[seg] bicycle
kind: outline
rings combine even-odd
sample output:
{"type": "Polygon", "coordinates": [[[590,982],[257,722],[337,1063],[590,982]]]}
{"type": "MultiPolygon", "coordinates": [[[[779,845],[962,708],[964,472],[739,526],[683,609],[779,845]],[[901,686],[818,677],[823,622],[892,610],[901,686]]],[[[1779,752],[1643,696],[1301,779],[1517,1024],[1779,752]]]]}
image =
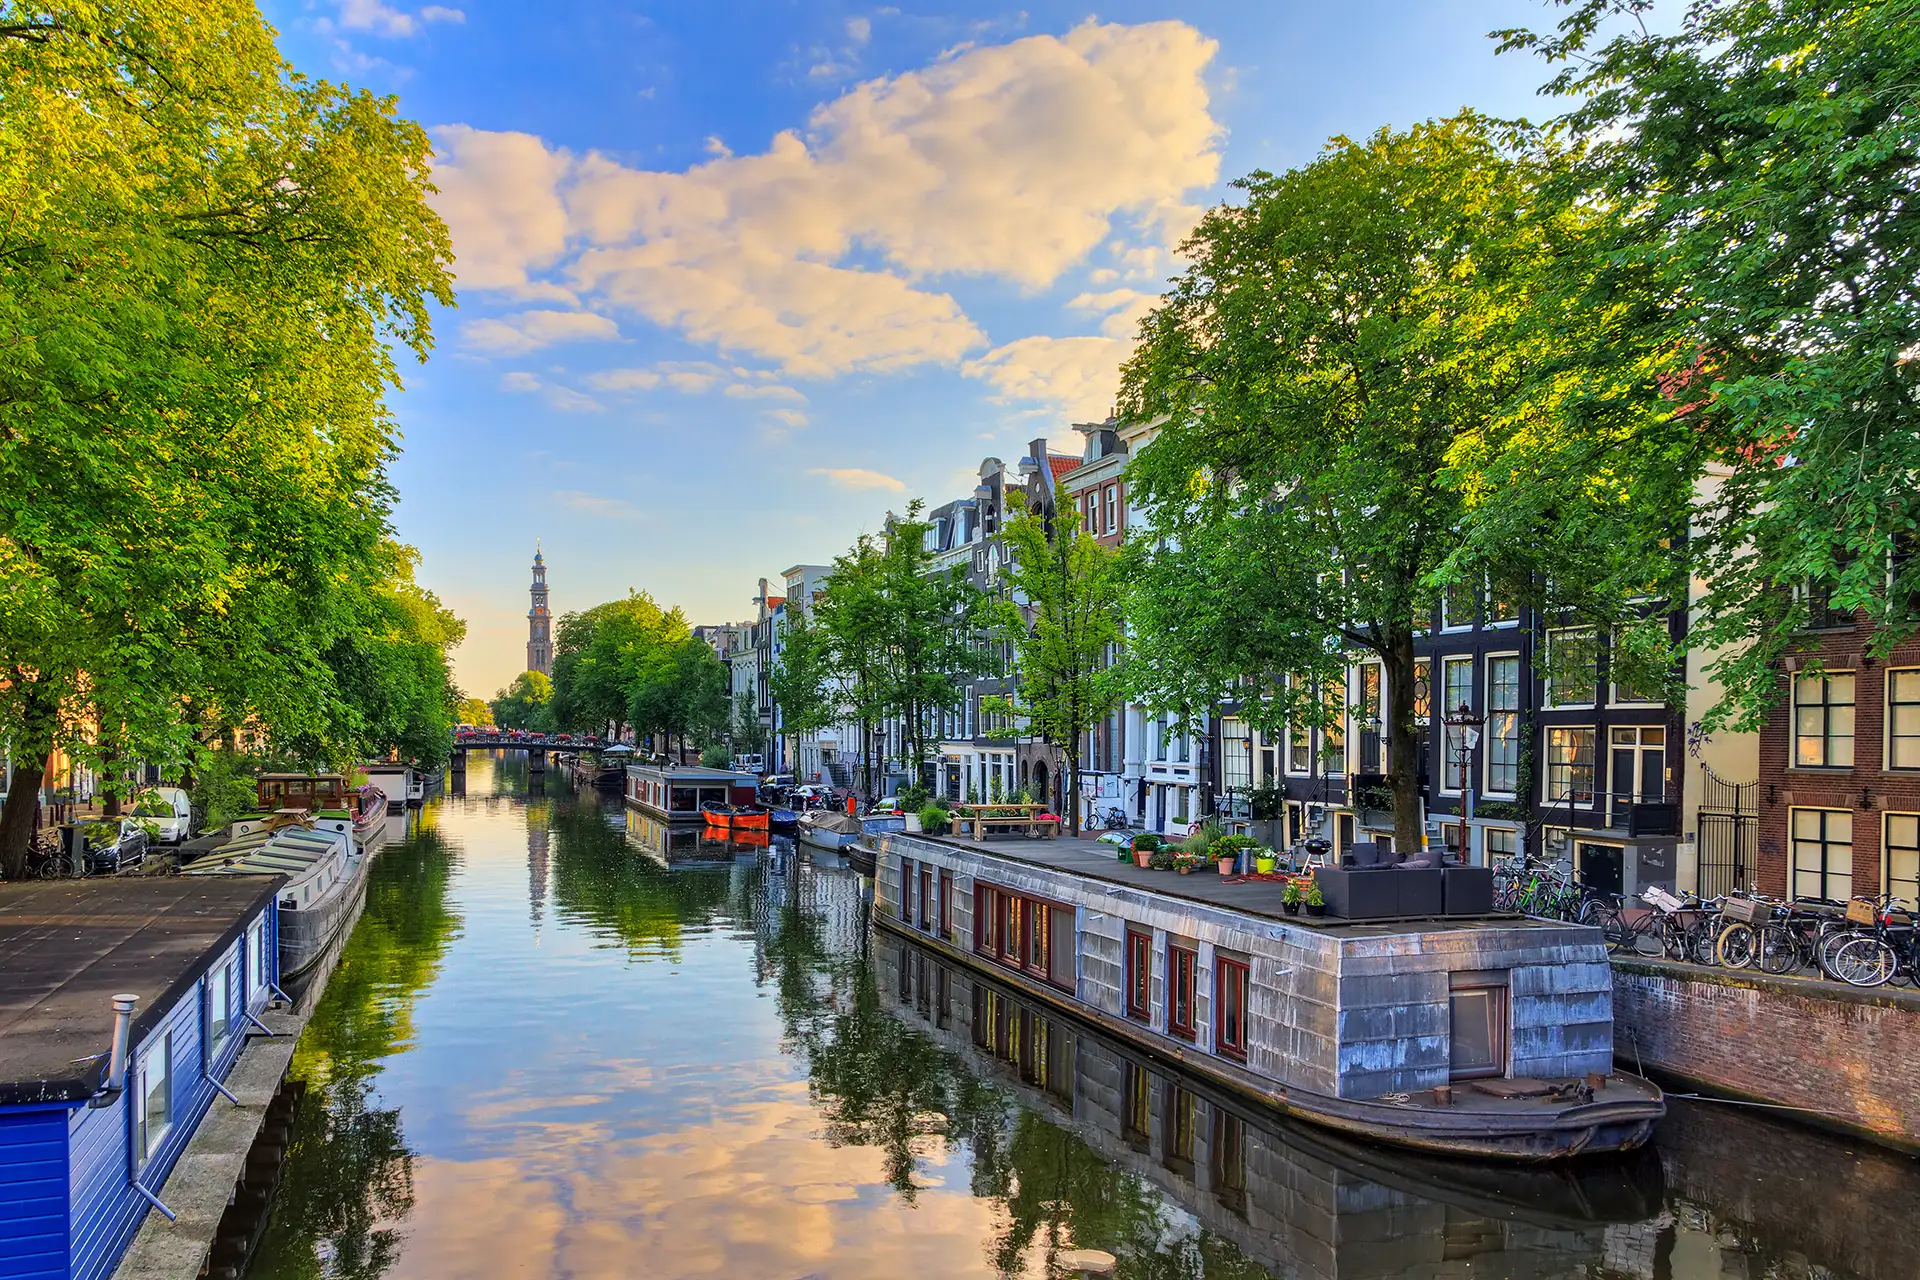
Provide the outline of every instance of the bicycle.
{"type": "Polygon", "coordinates": [[[1912,914],[1891,898],[1885,907],[1876,911],[1871,931],[1857,934],[1837,949],[1833,959],[1834,974],[1850,985],[1861,987],[1879,986],[1897,978],[1904,978],[1911,984],[1920,985],[1920,934],[1912,914]]]}

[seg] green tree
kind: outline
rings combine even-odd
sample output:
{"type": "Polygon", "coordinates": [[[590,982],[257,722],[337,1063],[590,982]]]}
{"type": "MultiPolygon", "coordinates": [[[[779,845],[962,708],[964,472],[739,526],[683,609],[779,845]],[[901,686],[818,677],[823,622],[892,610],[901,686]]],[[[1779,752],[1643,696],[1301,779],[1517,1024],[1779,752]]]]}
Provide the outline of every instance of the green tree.
{"type": "Polygon", "coordinates": [[[848,551],[835,558],[829,580],[813,604],[814,620],[825,636],[826,662],[839,689],[848,719],[859,725],[862,789],[870,799],[875,795],[872,753],[875,726],[885,718],[891,706],[882,646],[889,621],[883,582],[884,552],[878,540],[863,534],[848,551]]]}
{"type": "Polygon", "coordinates": [[[884,710],[902,721],[903,754],[914,786],[923,786],[932,716],[960,701],[962,680],[987,670],[987,660],[978,641],[984,598],[968,579],[963,566],[935,569],[928,546],[930,523],[921,518],[923,503],[917,499],[908,504],[904,517],[891,518],[886,532],[879,584],[882,629],[868,639],[880,649],[884,710]]]}
{"type": "Polygon", "coordinates": [[[1611,349],[1619,359],[1578,381],[1559,430],[1565,446],[1526,465],[1560,492],[1576,488],[1595,457],[1606,455],[1633,484],[1687,486],[1706,468],[1725,474],[1694,509],[1694,572],[1705,581],[1693,642],[1724,655],[1713,665],[1729,696],[1710,718],[1754,724],[1779,698],[1778,661],[1819,606],[1862,611],[1879,626],[1871,651],[1883,654],[1920,627],[1920,495],[1920,414],[1916,413],[1920,316],[1912,285],[1920,273],[1920,208],[1912,190],[1920,164],[1920,7],[1911,0],[1690,0],[1678,24],[1644,25],[1652,0],[1554,0],[1567,13],[1554,32],[1501,31],[1502,49],[1528,48],[1563,67],[1546,88],[1577,103],[1557,125],[1584,149],[1578,175],[1587,204],[1617,209],[1619,226],[1586,293],[1602,300],[1620,293],[1620,280],[1653,282],[1663,306],[1634,313],[1634,330],[1611,349]],[[1659,414],[1639,433],[1595,429],[1583,413],[1624,385],[1659,414]]]}
{"type": "Polygon", "coordinates": [[[552,680],[541,671],[528,670],[517,675],[510,685],[500,691],[491,705],[490,721],[502,729],[546,731],[554,727],[552,710],[554,687],[552,680]]]}
{"type": "Polygon", "coordinates": [[[1072,834],[1079,835],[1081,747],[1086,734],[1106,719],[1121,698],[1120,673],[1114,661],[1122,635],[1120,608],[1122,584],[1116,552],[1098,542],[1083,527],[1077,506],[1062,487],[1057,488],[1051,506],[1032,511],[1018,493],[1001,535],[1013,553],[1006,584],[1011,598],[993,600],[989,617],[999,638],[1012,646],[1016,657],[1017,693],[1007,709],[1025,718],[1029,731],[1060,751],[1067,761],[1067,793],[1072,834]]]}
{"type": "Polygon", "coordinates": [[[576,731],[604,732],[628,719],[635,680],[661,647],[685,638],[691,633],[678,608],[664,611],[646,593],[632,592],[624,599],[607,602],[580,613],[569,613],[560,619],[555,638],[553,714],[556,727],[576,731]]]}
{"type": "Polygon", "coordinates": [[[427,205],[430,149],[423,130],[398,116],[393,101],[294,76],[255,7],[240,0],[3,1],[0,12],[0,318],[0,668],[0,721],[9,725],[16,781],[0,820],[0,871],[18,876],[30,838],[33,793],[55,745],[86,759],[143,758],[180,768],[242,724],[320,741],[339,725],[338,646],[388,611],[363,600],[388,565],[388,463],[396,440],[383,389],[397,381],[394,346],[424,359],[430,346],[428,303],[452,304],[448,234],[427,205]]]}
{"type": "Polygon", "coordinates": [[[629,679],[627,720],[640,733],[652,735],[659,749],[671,752],[675,738],[700,744],[716,740],[726,731],[731,710],[726,668],[707,643],[688,634],[659,644],[637,662],[629,679]]]}
{"type": "Polygon", "coordinates": [[[459,701],[457,708],[459,723],[477,727],[492,727],[496,724],[491,705],[487,700],[473,696],[463,696],[459,701]]]}
{"type": "MultiPolygon", "coordinates": [[[[765,678],[784,730],[797,740],[833,726],[840,714],[839,683],[833,664],[833,650],[830,633],[810,617],[808,611],[788,602],[774,663],[765,678]]],[[[760,735],[757,715],[750,716],[756,738],[760,735]]]]}
{"type": "Polygon", "coordinates": [[[1132,543],[1129,601],[1131,683],[1144,700],[1184,717],[1232,695],[1256,725],[1277,734],[1283,721],[1341,723],[1345,669],[1356,652],[1378,656],[1385,674],[1397,845],[1417,849],[1422,841],[1415,715],[1414,631],[1434,612],[1450,563],[1463,544],[1466,501],[1443,473],[1455,448],[1500,419],[1527,384],[1536,355],[1523,322],[1558,240],[1576,235],[1577,215],[1542,191],[1550,167],[1524,136],[1503,137],[1471,112],[1358,142],[1338,137],[1311,164],[1279,176],[1257,173],[1238,183],[1247,203],[1209,211],[1185,248],[1193,263],[1149,319],[1123,377],[1126,416],[1165,424],[1128,467],[1134,500],[1150,512],[1150,534],[1132,543]]]}

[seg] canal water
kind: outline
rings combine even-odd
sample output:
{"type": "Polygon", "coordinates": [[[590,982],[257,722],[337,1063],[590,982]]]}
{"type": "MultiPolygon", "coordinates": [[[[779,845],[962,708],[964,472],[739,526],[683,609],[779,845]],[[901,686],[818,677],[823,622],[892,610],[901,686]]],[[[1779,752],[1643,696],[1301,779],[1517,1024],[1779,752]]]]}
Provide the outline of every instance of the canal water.
{"type": "Polygon", "coordinates": [[[867,927],[870,885],[853,869],[797,857],[791,848],[662,843],[662,832],[554,775],[531,794],[523,762],[475,756],[462,793],[431,802],[407,836],[379,853],[361,917],[299,1046],[293,1071],[308,1084],[266,1234],[248,1274],[258,1280],[544,1277],[912,1278],[1060,1275],[1058,1257],[1076,1246],[1115,1253],[1120,1276],[1161,1278],[1642,1277],[1646,1280],[1906,1280],[1920,1272],[1920,1179],[1916,1163],[1730,1107],[1680,1103],[1643,1159],[1531,1172],[1429,1161],[1282,1124],[1140,1062],[1124,1047],[1046,1017],[1010,993],[867,927]]]}

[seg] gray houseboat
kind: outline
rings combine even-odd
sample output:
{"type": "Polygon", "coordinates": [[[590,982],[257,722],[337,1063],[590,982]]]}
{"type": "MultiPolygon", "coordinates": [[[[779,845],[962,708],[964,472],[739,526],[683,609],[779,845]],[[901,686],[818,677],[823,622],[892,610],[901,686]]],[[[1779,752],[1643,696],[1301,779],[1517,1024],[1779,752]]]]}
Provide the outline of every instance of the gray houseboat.
{"type": "Polygon", "coordinates": [[[1307,920],[1245,907],[1213,879],[1123,868],[1070,842],[1016,841],[988,847],[897,833],[883,838],[877,866],[875,920],[953,959],[989,972],[1028,995],[1238,1093],[1291,1115],[1359,1137],[1437,1152],[1533,1161],[1640,1146],[1666,1108],[1658,1087],[1613,1068],[1611,970],[1597,929],[1511,917],[1376,921],[1307,920]]]}

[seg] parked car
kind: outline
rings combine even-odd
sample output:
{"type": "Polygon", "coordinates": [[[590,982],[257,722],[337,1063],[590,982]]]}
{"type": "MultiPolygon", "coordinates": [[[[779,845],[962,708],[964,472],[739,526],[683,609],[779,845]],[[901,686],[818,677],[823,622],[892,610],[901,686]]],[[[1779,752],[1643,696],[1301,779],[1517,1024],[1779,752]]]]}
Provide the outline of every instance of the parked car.
{"type": "Polygon", "coordinates": [[[123,828],[136,828],[145,832],[153,843],[170,845],[179,844],[191,836],[191,804],[187,791],[170,785],[144,788],[132,798],[123,828]]]}

